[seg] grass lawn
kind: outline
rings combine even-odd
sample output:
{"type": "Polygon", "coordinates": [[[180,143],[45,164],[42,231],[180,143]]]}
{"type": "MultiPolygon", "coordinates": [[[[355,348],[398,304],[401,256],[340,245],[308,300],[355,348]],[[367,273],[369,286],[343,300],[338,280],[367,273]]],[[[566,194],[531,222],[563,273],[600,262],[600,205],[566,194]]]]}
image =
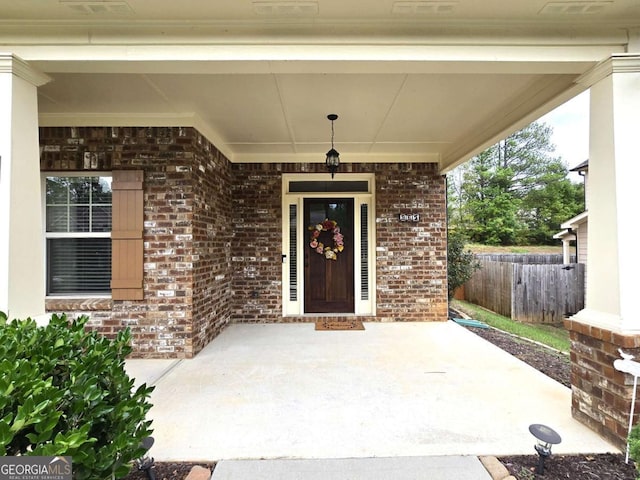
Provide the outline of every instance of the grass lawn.
{"type": "Polygon", "coordinates": [[[562,254],[562,246],[559,245],[555,246],[551,245],[547,246],[494,246],[470,243],[465,246],[473,253],[485,253],[522,254],[562,254]]]}
{"type": "Polygon", "coordinates": [[[481,321],[495,328],[529,339],[533,340],[565,353],[569,353],[570,345],[569,334],[564,328],[553,325],[541,324],[529,324],[521,323],[495,313],[473,304],[464,301],[452,300],[451,306],[455,309],[463,312],[473,319],[481,321]]]}

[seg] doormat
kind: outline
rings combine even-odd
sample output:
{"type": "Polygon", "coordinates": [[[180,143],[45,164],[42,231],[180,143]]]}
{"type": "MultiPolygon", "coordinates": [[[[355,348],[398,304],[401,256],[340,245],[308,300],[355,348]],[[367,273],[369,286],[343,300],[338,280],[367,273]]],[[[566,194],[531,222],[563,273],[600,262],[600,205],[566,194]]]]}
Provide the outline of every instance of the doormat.
{"type": "Polygon", "coordinates": [[[363,323],[359,320],[333,320],[328,319],[324,320],[319,320],[315,322],[315,330],[319,331],[334,330],[365,330],[363,323]]]}

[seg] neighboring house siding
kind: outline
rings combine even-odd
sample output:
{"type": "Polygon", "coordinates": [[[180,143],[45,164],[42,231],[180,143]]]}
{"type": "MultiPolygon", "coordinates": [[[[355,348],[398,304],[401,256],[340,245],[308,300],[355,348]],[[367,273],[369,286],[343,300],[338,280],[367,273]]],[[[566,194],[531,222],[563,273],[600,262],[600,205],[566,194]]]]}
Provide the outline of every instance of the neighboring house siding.
{"type": "Polygon", "coordinates": [[[588,222],[585,222],[580,225],[580,227],[577,231],[578,253],[578,258],[577,262],[587,264],[587,249],[588,241],[587,243],[588,235],[588,222]]]}
{"type": "Polygon", "coordinates": [[[577,263],[581,263],[585,265],[584,284],[584,291],[586,292],[588,280],[587,256],[588,238],[588,221],[583,222],[577,232],[578,240],[578,256],[577,263]]]}
{"type": "MultiPolygon", "coordinates": [[[[194,356],[229,323],[312,321],[310,317],[282,317],[282,173],[326,173],[325,164],[232,164],[193,128],[175,128],[42,127],[40,131],[42,172],[60,173],[85,171],[89,174],[122,170],[142,170],[144,196],[144,295],[142,300],[113,300],[109,298],[78,298],[54,297],[47,299],[47,311],[75,315],[84,313],[90,316],[90,327],[110,336],[127,326],[132,329],[134,355],[150,358],[188,358],[194,356]]],[[[377,316],[364,318],[370,321],[445,321],[447,316],[446,261],[446,210],[445,183],[436,164],[342,164],[338,173],[375,173],[377,316]],[[421,219],[418,223],[399,222],[399,213],[418,213],[421,219]]]]}

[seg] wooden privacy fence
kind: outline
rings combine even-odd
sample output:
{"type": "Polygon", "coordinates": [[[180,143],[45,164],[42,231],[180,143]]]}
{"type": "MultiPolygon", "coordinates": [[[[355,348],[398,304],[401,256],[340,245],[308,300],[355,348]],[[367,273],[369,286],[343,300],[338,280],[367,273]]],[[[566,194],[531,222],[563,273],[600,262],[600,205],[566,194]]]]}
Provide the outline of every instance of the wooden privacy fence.
{"type": "Polygon", "coordinates": [[[557,264],[552,263],[540,264],[528,264],[524,261],[519,263],[491,261],[478,256],[481,267],[464,286],[465,299],[502,315],[519,321],[533,323],[561,323],[566,316],[575,313],[584,308],[584,264],[557,264]]]}
{"type": "MultiPolygon", "coordinates": [[[[504,254],[500,253],[498,254],[476,254],[476,258],[480,260],[486,260],[498,262],[522,263],[525,264],[563,264],[563,254],[504,254]]],[[[575,255],[571,255],[571,262],[575,262],[575,255]]]]}

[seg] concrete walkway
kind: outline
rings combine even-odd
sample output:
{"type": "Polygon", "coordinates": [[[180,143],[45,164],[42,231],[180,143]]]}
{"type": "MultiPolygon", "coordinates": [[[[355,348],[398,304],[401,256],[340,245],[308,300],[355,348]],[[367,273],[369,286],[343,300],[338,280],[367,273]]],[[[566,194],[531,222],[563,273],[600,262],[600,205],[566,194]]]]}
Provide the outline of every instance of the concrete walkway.
{"type": "Polygon", "coordinates": [[[220,462],[214,471],[212,480],[334,480],[491,480],[492,478],[477,458],[470,456],[439,456],[437,457],[412,457],[340,459],[286,460],[229,460],[220,462]]]}
{"type": "Polygon", "coordinates": [[[400,457],[399,461],[410,462],[409,458],[449,456],[474,460],[477,455],[533,454],[534,439],[527,430],[532,422],[549,425],[562,435],[562,443],[554,447],[554,453],[585,453],[618,452],[616,448],[570,417],[571,391],[453,322],[439,323],[366,323],[366,331],[315,331],[312,324],[231,325],[194,359],[181,361],[159,360],[128,360],[127,370],[140,382],[150,380],[157,384],[151,400],[155,445],[150,453],[158,460],[214,461],[244,459],[363,459],[400,457]]]}

